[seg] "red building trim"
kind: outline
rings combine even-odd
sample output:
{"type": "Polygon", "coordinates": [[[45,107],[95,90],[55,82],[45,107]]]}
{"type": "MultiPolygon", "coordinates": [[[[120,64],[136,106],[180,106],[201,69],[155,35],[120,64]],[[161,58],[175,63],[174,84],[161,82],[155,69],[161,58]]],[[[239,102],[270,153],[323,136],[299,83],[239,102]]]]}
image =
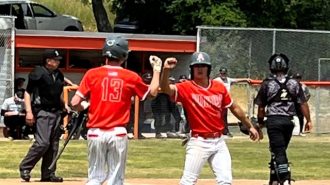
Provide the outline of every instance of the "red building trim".
{"type": "MultiPolygon", "coordinates": [[[[16,48],[47,48],[70,49],[84,49],[88,50],[101,49],[104,43],[104,39],[111,33],[98,33],[74,32],[38,31],[33,31],[35,32],[19,30],[16,34],[16,48]]],[[[133,51],[147,51],[164,52],[187,53],[193,53],[196,49],[196,41],[195,37],[191,36],[179,36],[157,35],[121,34],[128,39],[129,43],[129,49],[133,51]]]]}

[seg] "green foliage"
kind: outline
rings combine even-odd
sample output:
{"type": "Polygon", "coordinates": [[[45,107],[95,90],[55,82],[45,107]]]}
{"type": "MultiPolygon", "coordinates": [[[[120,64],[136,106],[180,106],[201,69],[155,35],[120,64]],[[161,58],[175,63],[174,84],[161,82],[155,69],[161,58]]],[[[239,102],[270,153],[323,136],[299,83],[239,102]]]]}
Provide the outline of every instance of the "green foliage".
{"type": "MultiPolygon", "coordinates": [[[[182,175],[185,153],[185,148],[181,146],[181,140],[175,139],[147,139],[145,140],[130,140],[129,147],[126,174],[126,178],[172,178],[179,179],[182,175]]],[[[310,135],[306,137],[293,137],[289,147],[288,154],[292,167],[293,178],[298,180],[309,179],[330,179],[330,161],[330,151],[324,149],[330,148],[330,137],[314,137],[310,135]]],[[[269,171],[268,166],[269,155],[267,138],[259,143],[252,142],[246,137],[242,138],[236,136],[232,139],[226,140],[228,146],[232,157],[233,175],[235,179],[267,179],[269,171]]],[[[87,142],[82,140],[72,140],[67,146],[57,164],[57,173],[65,178],[72,177],[87,177],[87,142]]],[[[0,141],[0,178],[19,178],[18,165],[28,150],[32,142],[26,141],[0,141]]],[[[215,178],[207,163],[202,170],[200,178],[215,178]]],[[[39,162],[32,172],[32,178],[40,178],[40,164],[39,162]]]]}
{"type": "Polygon", "coordinates": [[[245,0],[238,0],[239,7],[244,13],[246,15],[249,27],[258,27],[281,28],[301,29],[324,30],[329,30],[330,28],[329,14],[330,8],[330,2],[322,0],[304,0],[300,1],[296,0],[264,0],[266,1],[252,0],[247,1],[245,0]]]}
{"type": "Polygon", "coordinates": [[[246,26],[245,15],[237,8],[235,0],[221,1],[222,2],[216,1],[192,0],[188,1],[184,0],[174,0],[167,10],[169,12],[174,16],[175,20],[173,27],[173,29],[184,34],[194,34],[196,31],[196,26],[201,25],[226,26],[246,26]]]}
{"type": "MultiPolygon", "coordinates": [[[[261,1],[257,0],[194,0],[140,0],[132,1],[110,0],[103,0],[109,19],[110,23],[114,24],[115,19],[119,21],[126,18],[128,21],[137,23],[140,27],[140,33],[169,34],[181,34],[196,35],[196,26],[202,25],[240,27],[257,27],[280,28],[303,29],[309,29],[330,30],[330,2],[322,0],[265,0],[261,1]]],[[[78,17],[82,22],[86,31],[96,31],[96,25],[91,5],[91,0],[56,0],[36,0],[59,13],[72,15],[78,17]]]]}

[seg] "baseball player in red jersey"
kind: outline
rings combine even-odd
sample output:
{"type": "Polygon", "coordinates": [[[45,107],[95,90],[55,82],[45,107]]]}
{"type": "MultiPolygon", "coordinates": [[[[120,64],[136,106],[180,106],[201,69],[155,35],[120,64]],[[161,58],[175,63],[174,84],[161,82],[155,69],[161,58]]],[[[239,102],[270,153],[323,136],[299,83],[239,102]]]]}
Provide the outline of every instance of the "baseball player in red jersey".
{"type": "Polygon", "coordinates": [[[123,68],[121,66],[128,56],[128,44],[127,40],[121,37],[110,37],[106,39],[103,49],[103,55],[106,59],[105,61],[106,65],[88,70],[84,76],[76,93],[71,101],[72,106],[77,110],[83,109],[81,102],[87,98],[90,104],[89,107],[87,128],[89,128],[87,135],[88,141],[88,158],[89,162],[88,175],[88,180],[87,185],[100,185],[107,180],[109,185],[122,185],[124,182],[125,169],[127,154],[128,140],[126,126],[129,122],[131,102],[131,97],[137,95],[143,101],[148,95],[153,97],[157,95],[162,62],[157,56],[151,56],[150,59],[154,74],[150,86],[146,85],[140,76],[134,72],[123,68]]]}
{"type": "Polygon", "coordinates": [[[173,85],[168,84],[168,78],[170,70],[176,66],[177,60],[174,58],[167,58],[164,63],[163,72],[161,83],[161,89],[172,97],[176,102],[181,102],[183,107],[187,112],[187,117],[191,130],[191,137],[187,143],[185,165],[183,175],[180,181],[180,185],[191,185],[196,184],[199,175],[205,163],[209,163],[216,177],[216,183],[219,185],[230,185],[232,182],[231,157],[228,149],[222,134],[224,127],[223,119],[221,119],[222,112],[225,108],[229,108],[235,116],[245,124],[249,128],[251,140],[259,140],[259,135],[257,131],[252,125],[245,115],[241,108],[233,101],[229,93],[226,89],[223,83],[210,79],[211,66],[209,54],[202,52],[195,52],[192,56],[192,60],[190,65],[191,73],[191,80],[173,85]]]}

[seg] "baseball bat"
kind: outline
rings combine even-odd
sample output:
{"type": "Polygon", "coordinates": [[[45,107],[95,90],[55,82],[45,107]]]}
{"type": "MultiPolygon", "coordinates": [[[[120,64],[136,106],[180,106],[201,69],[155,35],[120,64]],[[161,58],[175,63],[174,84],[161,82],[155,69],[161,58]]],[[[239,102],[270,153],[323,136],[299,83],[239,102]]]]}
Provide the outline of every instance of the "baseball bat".
{"type": "Polygon", "coordinates": [[[72,129],[70,129],[69,135],[67,139],[65,141],[61,149],[57,154],[57,155],[48,168],[49,170],[53,169],[56,163],[61,156],[61,155],[74,134],[83,122],[84,120],[85,122],[87,115],[82,112],[78,114],[77,112],[73,112],[72,117],[70,121],[72,125],[72,129]],[[79,116],[82,116],[80,115],[85,116],[81,119],[79,119],[79,116]]]}

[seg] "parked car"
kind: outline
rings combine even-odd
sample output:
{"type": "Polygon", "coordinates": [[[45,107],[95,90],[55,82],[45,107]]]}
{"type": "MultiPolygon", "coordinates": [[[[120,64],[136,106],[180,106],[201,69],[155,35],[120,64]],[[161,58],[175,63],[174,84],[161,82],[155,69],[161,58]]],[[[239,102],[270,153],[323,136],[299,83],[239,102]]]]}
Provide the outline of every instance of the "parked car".
{"type": "Polygon", "coordinates": [[[131,21],[127,18],[117,21],[115,21],[114,28],[114,32],[117,33],[140,33],[140,31],[141,31],[139,26],[138,21],[131,21]]]}
{"type": "Polygon", "coordinates": [[[16,16],[15,25],[16,29],[21,29],[44,30],[51,30],[74,31],[83,31],[83,27],[81,22],[78,18],[68,15],[60,15],[55,13],[55,12],[40,4],[29,0],[8,0],[4,1],[0,0],[0,15],[5,15],[16,16]]]}

